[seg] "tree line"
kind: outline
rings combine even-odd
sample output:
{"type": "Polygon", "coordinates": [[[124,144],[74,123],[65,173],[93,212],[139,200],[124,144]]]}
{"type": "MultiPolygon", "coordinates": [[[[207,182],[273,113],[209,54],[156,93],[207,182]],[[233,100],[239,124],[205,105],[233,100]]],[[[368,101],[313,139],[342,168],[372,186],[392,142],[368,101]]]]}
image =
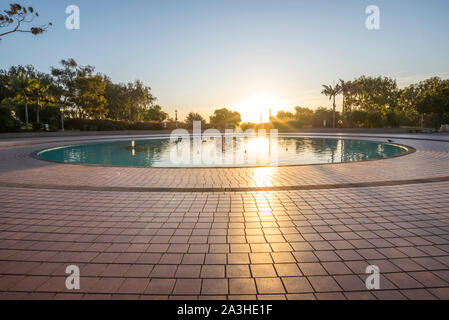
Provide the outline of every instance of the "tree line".
{"type": "MultiPolygon", "coordinates": [[[[239,113],[225,108],[217,109],[207,121],[200,113],[190,112],[183,122],[172,118],[156,103],[157,99],[151,92],[151,88],[139,80],[127,83],[115,83],[106,75],[96,72],[94,67],[89,65],[80,65],[73,59],[61,60],[59,67],[51,67],[49,73],[39,72],[33,65],[11,67],[7,70],[0,70],[0,131],[13,131],[24,127],[35,130],[43,130],[43,123],[49,124],[51,130],[57,130],[61,127],[60,116],[63,111],[67,122],[67,129],[90,130],[158,129],[179,127],[191,129],[194,121],[201,121],[203,128],[256,128],[255,124],[243,123],[239,113]]],[[[449,81],[434,77],[400,89],[394,79],[386,77],[372,77],[363,76],[350,81],[340,80],[336,85],[323,85],[322,94],[326,95],[331,102],[331,108],[320,107],[316,109],[298,106],[292,111],[279,111],[276,116],[270,119],[269,126],[283,130],[291,130],[299,128],[343,127],[371,128],[388,127],[416,127],[439,128],[441,124],[449,124],[449,81]],[[337,97],[342,98],[341,109],[337,110],[337,97]]]]}
{"type": "Polygon", "coordinates": [[[379,127],[414,126],[439,128],[441,124],[449,124],[449,79],[444,80],[438,77],[433,77],[407,87],[399,89],[396,80],[388,77],[372,77],[362,76],[351,81],[340,80],[336,85],[323,85],[322,93],[332,101],[332,126],[349,127],[355,126],[359,127],[372,126],[379,127]],[[342,98],[342,106],[341,113],[336,112],[336,98],[340,94],[342,98]]]}
{"type": "Polygon", "coordinates": [[[10,129],[16,125],[17,120],[24,123],[27,127],[36,130],[42,130],[42,123],[49,123],[53,126],[58,126],[59,112],[63,111],[65,116],[69,119],[102,120],[110,120],[134,122],[141,122],[145,121],[162,122],[169,117],[156,102],[156,98],[151,92],[151,88],[139,80],[127,83],[113,83],[109,77],[103,74],[95,72],[95,68],[89,65],[85,66],[79,65],[73,58],[60,61],[60,66],[51,68],[50,73],[39,72],[33,65],[21,66],[13,66],[6,70],[0,70],[0,115],[2,127],[10,129]]]}

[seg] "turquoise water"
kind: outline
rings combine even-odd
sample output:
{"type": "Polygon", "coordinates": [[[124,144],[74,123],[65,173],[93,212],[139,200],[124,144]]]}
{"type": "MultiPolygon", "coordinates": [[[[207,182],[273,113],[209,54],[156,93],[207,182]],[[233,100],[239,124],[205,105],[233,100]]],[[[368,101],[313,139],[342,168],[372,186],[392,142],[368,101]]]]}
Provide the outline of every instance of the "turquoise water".
{"type": "Polygon", "coordinates": [[[38,153],[38,157],[42,159],[64,163],[115,166],[148,167],[234,167],[292,165],[319,164],[347,162],[386,158],[399,155],[407,151],[406,148],[395,145],[370,141],[327,138],[296,138],[280,138],[276,140],[264,138],[251,138],[231,139],[227,141],[209,140],[200,140],[196,145],[191,140],[173,141],[166,139],[128,140],[85,144],[62,147],[42,151],[38,153]]]}

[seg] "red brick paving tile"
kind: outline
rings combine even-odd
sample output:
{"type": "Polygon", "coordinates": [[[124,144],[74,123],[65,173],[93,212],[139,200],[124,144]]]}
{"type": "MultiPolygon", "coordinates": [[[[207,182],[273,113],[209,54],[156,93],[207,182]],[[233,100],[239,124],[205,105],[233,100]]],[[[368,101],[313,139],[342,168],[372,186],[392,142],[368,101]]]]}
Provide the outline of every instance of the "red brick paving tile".
{"type": "Polygon", "coordinates": [[[198,296],[192,295],[171,295],[173,296],[169,296],[169,300],[198,300],[198,296]]]}
{"type": "Polygon", "coordinates": [[[138,300],[140,299],[140,295],[136,294],[123,294],[119,293],[121,294],[115,294],[111,295],[111,300],[138,300]]]}
{"type": "Polygon", "coordinates": [[[205,258],[205,254],[185,254],[183,257],[181,264],[203,264],[205,258]]]}
{"type": "Polygon", "coordinates": [[[254,279],[249,278],[246,279],[229,279],[229,291],[231,295],[240,295],[255,294],[257,293],[255,284],[254,279]]]}
{"type": "Polygon", "coordinates": [[[100,253],[99,255],[92,260],[92,262],[97,263],[113,263],[118,256],[120,254],[116,253],[100,253]]]}
{"type": "Polygon", "coordinates": [[[313,252],[293,252],[293,254],[297,262],[302,262],[306,263],[311,262],[318,262],[319,260],[313,252]]]}
{"type": "Polygon", "coordinates": [[[420,265],[415,262],[411,259],[407,258],[403,259],[390,259],[389,261],[398,267],[403,271],[420,271],[425,269],[420,265]]]}
{"type": "Polygon", "coordinates": [[[316,251],[315,254],[320,261],[323,262],[332,262],[341,261],[341,259],[335,252],[331,251],[316,251]]]}
{"type": "Polygon", "coordinates": [[[223,265],[203,265],[202,268],[200,277],[203,278],[224,278],[225,276],[225,266],[223,265]]]}
{"type": "Polygon", "coordinates": [[[360,255],[354,250],[335,250],[336,254],[342,259],[346,261],[353,260],[363,260],[363,257],[360,255]]]}
{"type": "Polygon", "coordinates": [[[259,300],[286,300],[286,296],[285,295],[277,294],[279,295],[273,294],[275,295],[258,295],[257,298],[259,300]]]}
{"type": "Polygon", "coordinates": [[[401,269],[392,263],[391,264],[390,260],[369,260],[368,262],[367,260],[367,265],[373,265],[378,266],[381,273],[388,273],[399,272],[402,270],[401,269]]]}
{"type": "Polygon", "coordinates": [[[271,255],[274,262],[275,263],[292,263],[296,262],[296,260],[290,252],[272,252],[271,255]]]}
{"type": "Polygon", "coordinates": [[[227,255],[225,254],[206,254],[205,260],[205,264],[226,264],[227,262],[227,255]]]}
{"type": "Polygon", "coordinates": [[[146,251],[146,252],[151,253],[165,253],[169,247],[169,245],[167,244],[152,244],[150,245],[149,245],[146,251]]]}
{"type": "Polygon", "coordinates": [[[207,253],[209,249],[209,245],[207,244],[191,244],[189,248],[188,253],[207,253]]]}
{"type": "Polygon", "coordinates": [[[284,277],[283,276],[282,281],[287,291],[287,293],[295,294],[302,293],[307,293],[314,292],[313,288],[311,286],[306,277],[284,277]]]}
{"type": "Polygon", "coordinates": [[[101,276],[106,277],[121,277],[125,275],[130,266],[131,265],[123,264],[110,264],[101,274],[101,276]]]}
{"type": "Polygon", "coordinates": [[[56,294],[54,293],[46,293],[34,292],[32,293],[28,293],[26,297],[27,300],[50,300],[55,298],[56,294]]]}
{"type": "MultiPolygon", "coordinates": [[[[366,268],[370,265],[365,261],[345,261],[345,263],[352,272],[356,274],[365,274],[366,272],[366,268]]],[[[382,269],[379,270],[382,272],[382,269]]]]}
{"type": "Polygon", "coordinates": [[[311,293],[304,293],[302,294],[287,294],[286,296],[287,300],[316,300],[316,297],[311,293]]]}
{"type": "Polygon", "coordinates": [[[140,300],[168,300],[169,298],[169,296],[163,295],[141,295],[140,298],[140,300]]]}
{"type": "Polygon", "coordinates": [[[398,291],[390,291],[392,290],[384,291],[372,290],[371,292],[377,299],[382,300],[407,300],[407,297],[402,294],[398,291]]]}
{"type": "Polygon", "coordinates": [[[176,282],[173,292],[174,295],[196,295],[200,293],[201,287],[201,279],[178,279],[176,282]]]}
{"type": "Polygon", "coordinates": [[[91,293],[115,293],[123,282],[125,278],[100,278],[96,283],[90,290],[91,293]]]}
{"type": "Polygon", "coordinates": [[[296,277],[301,276],[303,275],[299,268],[298,268],[297,264],[291,263],[287,264],[275,264],[274,266],[279,277],[285,277],[289,276],[296,277]]]}
{"type": "MultiPolygon", "coordinates": [[[[36,290],[37,288],[50,279],[50,277],[46,276],[28,276],[23,279],[23,280],[9,288],[10,291],[20,291],[31,292],[36,290]]],[[[3,281],[3,277],[1,280],[3,281]]]]}
{"type": "Polygon", "coordinates": [[[143,294],[150,280],[138,278],[127,278],[121,285],[117,292],[123,294],[123,293],[128,294],[143,294]]]}
{"type": "Polygon", "coordinates": [[[322,262],[322,265],[330,275],[337,275],[348,274],[352,274],[352,271],[342,262],[322,262]]]}
{"type": "Polygon", "coordinates": [[[84,294],[81,299],[84,300],[98,300],[102,301],[109,300],[112,298],[112,295],[108,294],[84,294]]]}
{"type": "Polygon", "coordinates": [[[270,253],[250,253],[249,256],[250,256],[250,260],[252,264],[268,264],[273,262],[270,253]]]}
{"type": "Polygon", "coordinates": [[[250,263],[248,254],[246,253],[231,253],[229,254],[228,255],[228,264],[248,264],[250,263]]]}
{"type": "Polygon", "coordinates": [[[316,298],[319,300],[347,300],[347,298],[341,293],[337,292],[334,292],[330,293],[315,293],[316,298]]]}
{"type": "Polygon", "coordinates": [[[237,300],[256,300],[256,295],[228,295],[228,300],[232,300],[230,301],[237,300]]]}
{"type": "Polygon", "coordinates": [[[262,277],[275,277],[277,276],[275,270],[271,264],[259,264],[255,265],[250,265],[251,272],[253,277],[257,278],[262,277]]]}
{"type": "Polygon", "coordinates": [[[392,273],[388,274],[383,274],[383,276],[394,284],[400,289],[423,288],[422,287],[424,286],[407,274],[405,273],[392,273]]]}
{"type": "Polygon", "coordinates": [[[424,271],[422,272],[409,272],[408,274],[425,286],[428,287],[442,287],[444,286],[449,288],[449,284],[445,281],[429,271],[424,271]]]}
{"type": "Polygon", "coordinates": [[[437,288],[429,289],[427,290],[438,298],[438,299],[443,300],[449,300],[449,288],[445,287],[447,288],[437,288]]]}
{"type": "Polygon", "coordinates": [[[141,277],[145,278],[149,277],[149,275],[152,269],[153,269],[153,265],[131,265],[131,267],[126,271],[125,276],[126,277],[141,277]]]}
{"type": "Polygon", "coordinates": [[[224,295],[228,294],[228,280],[226,279],[204,279],[202,285],[202,287],[201,294],[210,295],[224,295]]]}
{"type": "Polygon", "coordinates": [[[359,254],[365,258],[366,259],[382,259],[386,257],[384,256],[376,250],[374,249],[358,249],[357,252],[359,254]]]}
{"type": "Polygon", "coordinates": [[[285,293],[285,291],[281,281],[279,278],[256,278],[256,283],[257,289],[260,294],[270,294],[285,293]]]}
{"type": "Polygon", "coordinates": [[[99,254],[95,252],[82,252],[77,255],[73,257],[71,261],[75,263],[87,263],[95,259],[95,257],[99,254]]]}
{"type": "Polygon", "coordinates": [[[171,244],[167,250],[166,252],[169,253],[184,253],[189,251],[189,245],[187,244],[171,244]]]}
{"type": "Polygon", "coordinates": [[[325,269],[323,268],[321,264],[317,263],[299,263],[298,265],[303,274],[307,276],[318,275],[327,275],[327,273],[325,269]]]}
{"type": "Polygon", "coordinates": [[[266,243],[250,243],[251,251],[255,253],[261,253],[272,252],[270,245],[266,243]]]}
{"type": "MultiPolygon", "coordinates": [[[[87,264],[82,267],[80,267],[80,276],[92,277],[99,276],[108,266],[108,264],[87,264]]],[[[61,269],[63,269],[65,274],[65,265],[60,265],[64,267],[61,267],[61,269]]]]}
{"type": "Polygon", "coordinates": [[[54,298],[56,300],[80,300],[83,296],[83,294],[69,293],[57,293],[54,298]]]}
{"type": "Polygon", "coordinates": [[[151,280],[147,287],[145,291],[145,294],[158,295],[164,295],[171,294],[173,290],[176,280],[174,279],[151,279],[151,280]]]}
{"type": "Polygon", "coordinates": [[[221,300],[219,301],[227,300],[227,296],[221,296],[213,295],[215,296],[207,295],[205,296],[199,296],[198,299],[201,300],[211,301],[212,300],[221,300]]]}
{"type": "Polygon", "coordinates": [[[182,254],[164,254],[159,262],[161,264],[180,264],[182,260],[183,256],[182,254]]]}
{"type": "Polygon", "coordinates": [[[428,290],[422,289],[411,289],[407,290],[401,290],[400,292],[409,299],[412,300],[437,300],[437,297],[429,292],[428,290]]]}
{"type": "Polygon", "coordinates": [[[170,278],[174,277],[176,270],[178,266],[176,265],[161,265],[157,264],[159,265],[155,265],[153,269],[150,274],[150,277],[155,278],[170,278]]]}
{"type": "Polygon", "coordinates": [[[344,292],[344,294],[348,300],[375,300],[377,299],[372,293],[367,291],[362,291],[364,292],[344,292]]]}
{"type": "Polygon", "coordinates": [[[443,264],[437,260],[431,257],[424,257],[422,258],[413,258],[413,262],[414,261],[428,270],[438,270],[447,269],[447,266],[443,264]]]}
{"type": "Polygon", "coordinates": [[[245,278],[250,277],[250,270],[248,265],[226,265],[226,277],[229,278],[245,278]]]}
{"type": "Polygon", "coordinates": [[[157,264],[161,258],[162,255],[157,253],[144,253],[138,258],[137,263],[146,264],[157,264]]]}
{"type": "Polygon", "coordinates": [[[320,292],[325,292],[342,291],[342,290],[335,280],[332,277],[328,276],[309,276],[308,279],[315,290],[315,291],[320,292]]]}
{"type": "Polygon", "coordinates": [[[177,278],[198,278],[200,274],[201,269],[201,265],[179,265],[175,276],[177,278]]]}
{"type": "Polygon", "coordinates": [[[334,276],[334,278],[344,291],[359,291],[366,290],[366,285],[364,281],[359,277],[355,275],[341,275],[337,276],[334,276]]]}
{"type": "Polygon", "coordinates": [[[441,271],[433,271],[433,275],[434,273],[435,275],[449,283],[449,270],[443,270],[441,271]]]}

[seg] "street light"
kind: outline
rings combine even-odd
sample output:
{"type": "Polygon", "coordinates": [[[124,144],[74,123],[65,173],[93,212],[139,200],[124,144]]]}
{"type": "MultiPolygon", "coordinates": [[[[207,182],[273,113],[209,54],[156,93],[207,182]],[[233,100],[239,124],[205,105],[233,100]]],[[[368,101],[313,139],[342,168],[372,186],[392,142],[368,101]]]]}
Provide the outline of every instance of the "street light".
{"type": "Polygon", "coordinates": [[[175,110],[175,118],[176,128],[178,128],[178,110],[175,110]]]}
{"type": "Polygon", "coordinates": [[[64,116],[63,111],[64,111],[62,107],[60,109],[61,125],[61,131],[64,132],[64,116]]]}

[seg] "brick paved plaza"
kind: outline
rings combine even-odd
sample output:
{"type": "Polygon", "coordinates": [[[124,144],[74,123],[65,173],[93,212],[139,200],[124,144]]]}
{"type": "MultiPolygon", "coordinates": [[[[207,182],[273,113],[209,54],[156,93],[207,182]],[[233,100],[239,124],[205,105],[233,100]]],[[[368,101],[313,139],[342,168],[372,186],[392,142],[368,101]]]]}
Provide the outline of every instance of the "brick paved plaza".
{"type": "MultiPolygon", "coordinates": [[[[424,136],[393,136],[394,142],[415,148],[416,152],[400,157],[383,160],[341,164],[268,168],[195,169],[120,168],[59,164],[36,160],[30,153],[49,147],[81,142],[84,138],[47,138],[0,141],[0,299],[318,299],[449,299],[449,136],[430,135],[424,136]],[[78,265],[81,273],[81,290],[66,290],[67,265],[78,265]],[[367,290],[365,268],[370,265],[378,265],[381,274],[379,290],[367,290]]],[[[385,137],[380,135],[369,140],[385,141],[385,137]]]]}

